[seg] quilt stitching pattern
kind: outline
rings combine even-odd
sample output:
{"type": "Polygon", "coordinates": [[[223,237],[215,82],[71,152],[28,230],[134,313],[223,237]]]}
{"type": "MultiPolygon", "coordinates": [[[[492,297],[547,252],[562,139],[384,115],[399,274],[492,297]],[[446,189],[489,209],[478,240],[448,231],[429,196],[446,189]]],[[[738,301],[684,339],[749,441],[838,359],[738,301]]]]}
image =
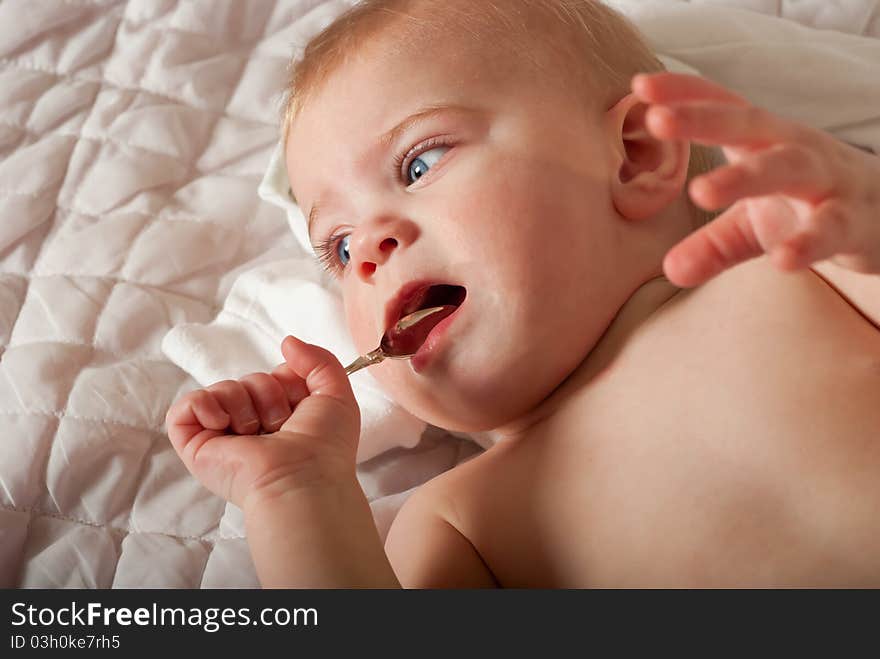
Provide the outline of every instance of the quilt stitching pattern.
{"type": "MultiPolygon", "coordinates": [[[[42,97],[33,98],[27,117],[2,116],[0,126],[16,136],[1,147],[7,153],[27,150],[53,139],[66,142],[59,155],[66,156],[63,171],[50,172],[39,186],[0,174],[0,205],[19,201],[47,203],[47,211],[7,240],[7,231],[0,231],[2,284],[17,281],[15,314],[3,319],[2,374],[8,385],[3,407],[17,400],[17,408],[0,410],[1,416],[21,422],[34,417],[46,422],[29,437],[40,493],[16,483],[3,482],[0,510],[27,516],[20,542],[20,571],[6,569],[1,577],[4,585],[28,586],[31,576],[26,568],[46,553],[65,548],[66,534],[35,538],[53,525],[34,522],[40,518],[111,533],[116,559],[112,573],[87,565],[76,565],[68,585],[111,586],[118,576],[125,536],[144,533],[179,541],[194,541],[208,546],[201,572],[192,574],[189,586],[204,585],[204,569],[216,544],[241,538],[240,533],[219,532],[225,508],[215,505],[214,522],[202,523],[203,533],[175,532],[174,528],[144,528],[133,520],[142,484],[156,478],[154,461],[161,456],[194,503],[212,498],[190,482],[169,455],[162,414],[172,398],[190,382],[160,354],[157,339],[132,351],[104,344],[99,337],[117,287],[125,284],[169,305],[182,321],[204,320],[216,313],[223,295],[216,288],[218,275],[268,247],[272,227],[285,231],[284,219],[264,210],[245,214],[233,233],[242,237],[261,232],[264,243],[249,250],[235,249],[189,273],[204,271],[210,284],[198,288],[203,296],[177,285],[173,278],[163,284],[138,276],[138,250],[151,250],[155,228],[192,226],[200,231],[229,230],[230,219],[220,220],[201,205],[175,207],[174,198],[205,177],[245,181],[252,196],[244,206],[253,211],[257,205],[255,190],[263,163],[244,169],[234,167],[238,156],[200,165],[207,152],[217,143],[220,127],[262,135],[264,154],[276,140],[275,107],[271,103],[261,122],[228,109],[250,66],[271,63],[281,72],[287,59],[255,52],[275,31],[262,31],[256,38],[215,46],[216,52],[238,57],[237,70],[223,80],[223,108],[202,104],[147,83],[155,52],[132,85],[102,72],[96,76],[92,64],[66,69],[28,55],[11,56],[1,47],[0,71],[47,75],[63,86],[84,88],[89,97],[79,105],[72,124],[68,115],[47,129],[35,127],[34,116],[42,97]],[[70,422],[121,437],[130,430],[146,436],[126,474],[131,481],[128,498],[114,507],[133,511],[127,525],[110,520],[84,496],[70,498],[63,476],[58,480],[56,461],[76,466],[83,435],[60,436],[70,422]],[[102,96],[121,94],[155,104],[172,103],[172,109],[193,113],[200,123],[185,155],[165,151],[128,139],[129,135],[94,131],[91,122],[101,131],[102,96]],[[108,150],[122,149],[183,167],[145,207],[129,207],[127,198],[105,210],[82,198],[83,183],[108,150]],[[139,217],[120,257],[105,272],[57,261],[54,242],[70,223],[91,221],[111,228],[116,219],[139,217]],[[137,422],[131,407],[117,407],[114,414],[89,414],[76,409],[82,399],[78,390],[87,386],[98,398],[120,393],[111,386],[112,372],[132,367],[147,371],[156,366],[174,373],[160,398],[145,415],[152,423],[137,422]],[[90,318],[79,318],[67,329],[65,314],[36,298],[32,288],[36,282],[60,282],[80,279],[96,282],[89,293],[96,296],[90,318]],[[18,369],[14,357],[25,352],[63,351],[69,348],[83,351],[76,360],[81,368],[40,381],[39,374],[18,369]],[[30,331],[32,317],[56,325],[46,336],[30,331]],[[33,376],[36,390],[54,390],[42,405],[27,381],[33,376]],[[11,249],[19,252],[20,258],[8,258],[11,249]],[[23,491],[31,491],[20,504],[23,491]]],[[[126,20],[127,3],[66,2],[67,7],[79,11],[112,11],[117,21],[110,51],[87,59],[111,63],[126,20]]],[[[258,8],[267,22],[277,8],[275,2],[262,2],[258,8]]],[[[206,38],[203,32],[175,27],[169,30],[179,36],[206,38]]],[[[195,2],[185,9],[206,12],[207,3],[195,2]]],[[[72,16],[67,25],[75,25],[89,17],[72,16]]],[[[181,1],[168,10],[186,14],[181,1]]],[[[37,583],[44,584],[46,575],[34,573],[37,583]]],[[[134,188],[132,200],[145,192],[134,188]]],[[[78,495],[90,489],[82,482],[78,495]]]]}

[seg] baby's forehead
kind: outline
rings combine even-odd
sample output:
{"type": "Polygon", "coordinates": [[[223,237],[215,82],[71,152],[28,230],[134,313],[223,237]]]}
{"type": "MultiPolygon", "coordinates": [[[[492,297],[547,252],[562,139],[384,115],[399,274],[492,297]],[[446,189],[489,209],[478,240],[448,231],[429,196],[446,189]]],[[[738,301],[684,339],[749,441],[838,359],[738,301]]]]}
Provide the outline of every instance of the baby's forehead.
{"type": "MultiPolygon", "coordinates": [[[[562,38],[561,24],[532,25],[527,29],[521,26],[504,25],[486,15],[476,13],[465,16],[455,12],[436,11],[430,16],[430,20],[422,20],[416,15],[409,20],[401,18],[395,23],[391,23],[366,46],[375,47],[380,44],[389,52],[402,57],[415,58],[427,66],[436,56],[470,58],[487,65],[500,58],[509,62],[532,66],[536,65],[539,59],[561,59],[564,49],[549,45],[555,40],[557,46],[562,38]]],[[[475,7],[482,3],[473,3],[475,7]]]]}
{"type": "Polygon", "coordinates": [[[416,62],[426,67],[454,61],[459,66],[471,65],[470,75],[478,75],[488,68],[506,69],[509,75],[518,75],[517,66],[541,74],[539,82],[560,85],[576,93],[603,91],[606,86],[629,80],[634,61],[638,70],[655,69],[638,33],[627,27],[626,20],[598,0],[506,0],[499,2],[475,2],[468,0],[362,0],[306,45],[302,58],[292,66],[284,115],[285,132],[289,127],[292,119],[315,89],[321,87],[334,72],[360,57],[382,58],[386,63],[389,76],[400,61],[416,62]]]}
{"type": "MultiPolygon", "coordinates": [[[[429,26],[406,23],[401,27],[391,24],[357,43],[341,58],[324,67],[320,78],[309,83],[303,91],[299,114],[306,112],[323,112],[334,105],[334,93],[358,91],[356,108],[352,108],[354,114],[360,114],[364,107],[387,104],[389,97],[416,96],[415,103],[425,105],[439,97],[454,96],[457,89],[468,89],[468,93],[481,95],[498,90],[497,81],[526,83],[524,68],[532,65],[535,59],[522,49],[511,49],[508,44],[492,44],[491,40],[475,39],[438,21],[429,26]],[[369,88],[357,83],[367,77],[373,83],[369,88]],[[400,93],[404,84],[412,94],[400,93]]],[[[291,126],[298,120],[293,116],[291,126]]]]}

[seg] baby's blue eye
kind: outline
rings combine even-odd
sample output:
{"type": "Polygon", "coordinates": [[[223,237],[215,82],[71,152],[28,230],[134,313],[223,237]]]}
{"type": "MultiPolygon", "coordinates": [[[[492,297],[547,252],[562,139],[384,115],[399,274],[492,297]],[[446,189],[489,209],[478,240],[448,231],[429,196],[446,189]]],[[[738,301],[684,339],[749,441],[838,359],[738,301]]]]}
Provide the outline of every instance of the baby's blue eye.
{"type": "Polygon", "coordinates": [[[436,164],[449,149],[449,147],[438,147],[427,150],[411,161],[407,169],[407,185],[410,185],[419,179],[432,167],[436,164]]]}
{"type": "Polygon", "coordinates": [[[337,242],[336,249],[336,253],[342,266],[346,266],[350,261],[349,245],[350,235],[346,235],[337,242]]]}

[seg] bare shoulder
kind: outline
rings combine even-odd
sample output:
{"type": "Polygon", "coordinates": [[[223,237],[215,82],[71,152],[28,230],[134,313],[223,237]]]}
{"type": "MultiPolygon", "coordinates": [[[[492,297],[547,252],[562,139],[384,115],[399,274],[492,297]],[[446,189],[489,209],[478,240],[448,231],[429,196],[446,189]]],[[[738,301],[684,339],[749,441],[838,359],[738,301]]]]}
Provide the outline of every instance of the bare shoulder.
{"type": "MultiPolygon", "coordinates": [[[[807,328],[816,329],[822,325],[850,331],[875,335],[880,323],[880,276],[853,273],[827,263],[808,269],[792,273],[778,271],[764,256],[737,266],[684,295],[679,313],[682,318],[697,318],[702,332],[706,329],[704,320],[707,315],[714,319],[713,327],[720,329],[724,327],[739,333],[750,329],[767,328],[765,323],[772,322],[774,328],[802,336],[807,328]]],[[[754,333],[745,331],[750,341],[769,334],[765,331],[754,333]]]]}
{"type": "Polygon", "coordinates": [[[852,306],[876,327],[880,330],[880,274],[871,274],[859,273],[845,269],[830,262],[826,261],[813,266],[813,270],[818,274],[852,306]]]}
{"type": "Polygon", "coordinates": [[[638,366],[649,362],[657,367],[625,370],[630,380],[651,391],[676,392],[677,400],[689,410],[705,409],[712,412],[709,417],[689,411],[685,417],[699,424],[709,424],[738,400],[741,406],[762,405],[779,410],[802,405],[808,399],[825,409],[835,400],[846,409],[853,399],[877,392],[880,369],[880,332],[867,318],[813,270],[788,273],[778,271],[767,259],[761,258],[739,265],[697,288],[682,293],[657,315],[652,331],[631,342],[631,364],[638,366]],[[695,382],[706,382],[706,386],[694,387],[695,382]]]}
{"type": "Polygon", "coordinates": [[[440,475],[420,487],[404,504],[391,526],[385,545],[386,552],[399,580],[405,588],[475,588],[494,587],[498,585],[491,571],[469,537],[465,519],[469,517],[468,509],[474,495],[472,485],[475,481],[487,454],[485,453],[440,475]]]}

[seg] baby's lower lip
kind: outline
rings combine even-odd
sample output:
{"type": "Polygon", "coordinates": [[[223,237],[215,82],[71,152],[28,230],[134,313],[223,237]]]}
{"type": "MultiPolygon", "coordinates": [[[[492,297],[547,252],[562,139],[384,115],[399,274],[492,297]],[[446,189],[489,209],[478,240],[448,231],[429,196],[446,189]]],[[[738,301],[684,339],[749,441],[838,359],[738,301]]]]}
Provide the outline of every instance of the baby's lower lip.
{"type": "Polygon", "coordinates": [[[435,326],[428,335],[422,345],[416,353],[410,360],[411,365],[414,371],[418,373],[422,372],[431,362],[438,353],[448,329],[458,316],[464,304],[462,304],[451,314],[435,326]]]}

